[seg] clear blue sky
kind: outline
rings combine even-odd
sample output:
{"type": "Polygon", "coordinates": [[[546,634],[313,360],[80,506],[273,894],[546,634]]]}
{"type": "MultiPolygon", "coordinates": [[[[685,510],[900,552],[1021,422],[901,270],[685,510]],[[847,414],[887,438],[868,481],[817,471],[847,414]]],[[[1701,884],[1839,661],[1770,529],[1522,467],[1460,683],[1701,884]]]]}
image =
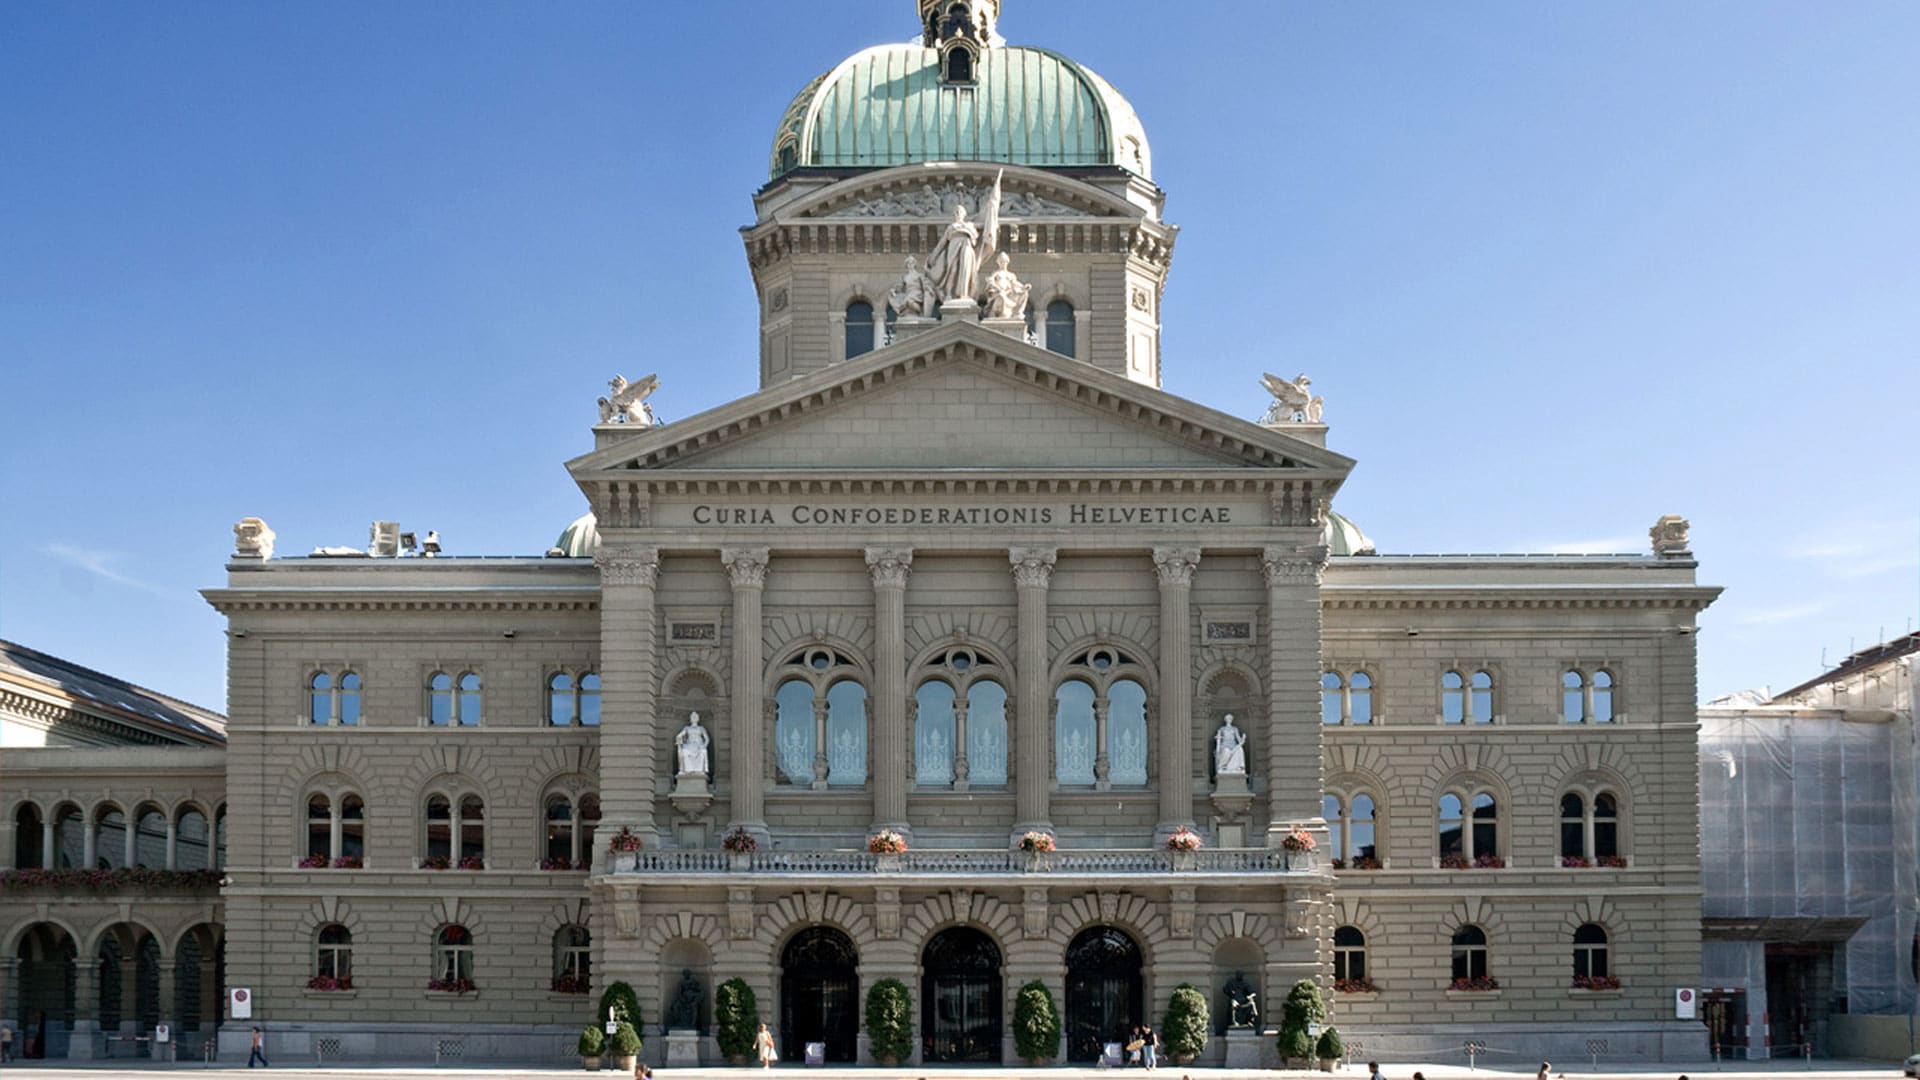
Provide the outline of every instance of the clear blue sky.
{"type": "MultiPolygon", "coordinates": [[[[264,516],[287,552],[363,542],[374,517],[441,531],[451,553],[539,553],[584,505],[560,463],[589,447],[594,399],[611,373],[660,373],[662,413],[684,417],[755,388],[756,311],[739,238],[780,111],[805,81],[859,47],[914,35],[912,0],[804,6],[763,3],[6,5],[0,33],[0,634],[202,703],[224,702],[223,624],[194,591],[220,582],[235,519],[264,516]]],[[[1283,4],[1007,1],[1002,32],[1082,59],[1136,103],[1180,239],[1164,310],[1166,389],[1252,419],[1265,405],[1258,374],[1309,372],[1327,399],[1333,446],[1361,461],[1338,505],[1392,552],[1642,548],[1659,513],[1690,516],[1704,580],[1729,590],[1703,621],[1701,694],[1796,681],[1915,617],[1920,541],[1913,431],[1920,392],[1920,5],[1908,3],[1283,4]]]]}

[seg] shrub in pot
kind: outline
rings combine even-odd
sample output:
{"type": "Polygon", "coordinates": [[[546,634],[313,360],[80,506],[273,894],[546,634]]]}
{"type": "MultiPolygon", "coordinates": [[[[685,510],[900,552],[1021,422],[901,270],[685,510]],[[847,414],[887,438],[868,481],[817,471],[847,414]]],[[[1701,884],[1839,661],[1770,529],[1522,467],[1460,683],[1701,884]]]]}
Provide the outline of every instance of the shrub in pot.
{"type": "Polygon", "coordinates": [[[717,1040],[721,1052],[732,1065],[743,1065],[749,1060],[760,1020],[755,995],[751,987],[741,978],[732,978],[721,984],[715,993],[714,1012],[717,1040]]]}
{"type": "Polygon", "coordinates": [[[637,995],[631,985],[624,981],[615,981],[608,985],[600,997],[598,1019],[602,1021],[609,1019],[630,1022],[638,1030],[642,1024],[642,1017],[637,995]]]}
{"type": "Polygon", "coordinates": [[[1290,1067],[1298,1067],[1303,1063],[1311,1059],[1314,1051],[1314,1041],[1304,1026],[1297,1028],[1283,1028],[1280,1033],[1277,1044],[1279,1055],[1288,1062],[1290,1067]]]}
{"type": "Polygon", "coordinates": [[[583,1029],[577,1043],[577,1051],[582,1060],[583,1068],[590,1070],[598,1070],[601,1066],[600,1060],[605,1041],[605,1036],[599,1027],[590,1025],[583,1029]]]}
{"type": "Polygon", "coordinates": [[[865,1024],[872,1055],[882,1066],[893,1066],[911,1056],[913,1033],[910,995],[906,986],[897,979],[888,978],[875,983],[868,992],[865,1005],[865,1024]]]}
{"type": "Polygon", "coordinates": [[[1166,1052],[1174,1064],[1188,1065],[1205,1049],[1209,1032],[1209,1008],[1205,995],[1193,986],[1183,983],[1174,990],[1162,1027],[1162,1037],[1166,1052]]]}
{"type": "Polygon", "coordinates": [[[1058,1053],[1061,1035],[1061,1020],[1050,992],[1042,982],[1035,980],[1023,985],[1016,998],[1014,1013],[1014,1034],[1017,1054],[1021,1059],[1035,1066],[1050,1064],[1058,1053]]]}
{"type": "Polygon", "coordinates": [[[1331,1072],[1337,1062],[1346,1052],[1344,1042],[1336,1028],[1329,1026],[1322,1033],[1315,1047],[1315,1052],[1321,1071],[1331,1072]]]}
{"type": "Polygon", "coordinates": [[[609,1047],[617,1067],[623,1071],[630,1072],[634,1069],[635,1059],[643,1046],[643,1042],[633,1024],[623,1020],[618,1023],[617,1029],[610,1041],[609,1047]]]}

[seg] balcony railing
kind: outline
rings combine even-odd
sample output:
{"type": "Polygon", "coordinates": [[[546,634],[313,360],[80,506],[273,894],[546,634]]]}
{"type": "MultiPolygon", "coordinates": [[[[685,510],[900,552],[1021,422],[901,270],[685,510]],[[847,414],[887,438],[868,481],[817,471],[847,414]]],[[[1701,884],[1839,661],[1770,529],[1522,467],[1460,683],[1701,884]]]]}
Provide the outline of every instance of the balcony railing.
{"type": "Polygon", "coordinates": [[[1128,849],[1059,850],[1048,853],[967,849],[916,849],[897,855],[878,855],[858,850],[770,850],[739,854],[709,849],[663,850],[611,855],[613,873],[666,874],[859,874],[1002,875],[1028,873],[1080,874],[1224,873],[1230,874],[1304,872],[1327,869],[1324,864],[1298,853],[1261,849],[1227,849],[1192,852],[1128,849]]]}

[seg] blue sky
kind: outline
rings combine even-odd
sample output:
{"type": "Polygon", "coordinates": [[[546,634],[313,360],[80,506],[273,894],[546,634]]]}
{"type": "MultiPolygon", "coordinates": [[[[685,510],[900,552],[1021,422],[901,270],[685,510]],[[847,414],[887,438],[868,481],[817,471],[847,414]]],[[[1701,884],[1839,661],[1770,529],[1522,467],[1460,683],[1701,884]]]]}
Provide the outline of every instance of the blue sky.
{"type": "MultiPolygon", "coordinates": [[[[225,700],[222,622],[195,593],[220,581],[235,519],[264,516],[287,552],[363,542],[371,518],[440,530],[451,553],[539,553],[583,506],[560,463],[589,447],[594,399],[611,373],[660,373],[662,413],[683,417],[754,389],[756,311],[739,238],[781,109],[808,79],[859,47],[914,35],[910,0],[865,0],[804,9],[768,3],[284,5],[7,5],[0,23],[0,634],[216,708],[225,700]]],[[[1000,28],[1013,42],[1059,48],[1108,77],[1139,109],[1180,238],[1164,309],[1166,389],[1252,419],[1264,407],[1260,372],[1310,373],[1326,399],[1333,446],[1361,461],[1338,504],[1388,551],[1643,550],[1654,517],[1687,514],[1706,581],[1729,589],[1702,621],[1702,697],[1769,682],[1778,690],[1913,620],[1920,591],[1920,516],[1912,452],[1920,334],[1920,4],[1094,4],[1008,0],[1000,28]]]]}

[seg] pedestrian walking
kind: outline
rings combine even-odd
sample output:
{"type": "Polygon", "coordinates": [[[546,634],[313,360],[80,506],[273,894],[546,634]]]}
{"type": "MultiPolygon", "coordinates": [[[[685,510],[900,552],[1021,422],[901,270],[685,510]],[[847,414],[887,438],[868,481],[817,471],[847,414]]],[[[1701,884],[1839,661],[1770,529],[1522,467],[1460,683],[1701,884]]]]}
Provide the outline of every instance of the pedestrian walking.
{"type": "Polygon", "coordinates": [[[247,1067],[252,1068],[257,1061],[260,1067],[271,1067],[264,1052],[264,1041],[261,1029],[254,1025],[251,1029],[251,1051],[247,1067]]]}
{"type": "Polygon", "coordinates": [[[1536,1075],[1536,1080],[1549,1080],[1549,1076],[1551,1067],[1550,1062],[1543,1061],[1540,1066],[1536,1075]]]}
{"type": "Polygon", "coordinates": [[[761,1023],[755,1036],[754,1047],[762,1068],[770,1068],[772,1063],[777,1059],[777,1054],[772,1036],[765,1023],[761,1023]]]}
{"type": "Polygon", "coordinates": [[[1140,1026],[1134,1025],[1124,1048],[1127,1054],[1125,1061],[1127,1066],[1142,1064],[1143,1060],[1143,1049],[1145,1044],[1140,1026]]]}
{"type": "Polygon", "coordinates": [[[1156,1070],[1158,1053],[1161,1044],[1157,1031],[1149,1024],[1143,1028],[1143,1049],[1144,1067],[1149,1070],[1156,1070]]]}
{"type": "Polygon", "coordinates": [[[0,1062],[13,1062],[13,1044],[14,1034],[10,1025],[0,1024],[0,1062]]]}
{"type": "Polygon", "coordinates": [[[1377,1061],[1368,1061],[1369,1076],[1369,1080],[1385,1080],[1380,1065],[1377,1061]]]}

